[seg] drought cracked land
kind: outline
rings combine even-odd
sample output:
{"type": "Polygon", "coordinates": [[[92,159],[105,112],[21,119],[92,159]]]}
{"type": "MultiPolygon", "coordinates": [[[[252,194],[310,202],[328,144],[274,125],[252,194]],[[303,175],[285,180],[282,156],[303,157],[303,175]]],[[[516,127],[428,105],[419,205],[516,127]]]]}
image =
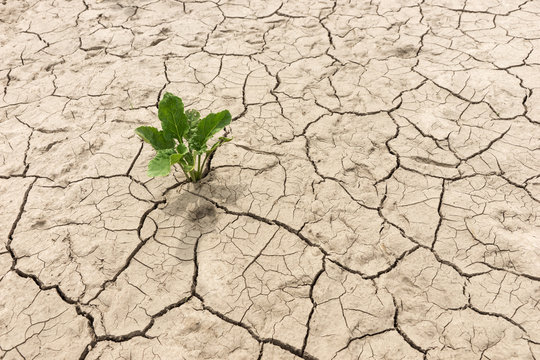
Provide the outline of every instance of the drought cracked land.
{"type": "Polygon", "coordinates": [[[540,0],[382,0],[364,1],[266,0],[183,1],[163,0],[2,0],[0,10],[0,359],[187,359],[320,360],[385,359],[540,360],[540,0]],[[179,169],[170,177],[148,178],[145,167],[155,152],[133,133],[136,126],[157,125],[157,102],[167,90],[182,97],[187,108],[196,108],[203,114],[228,108],[234,119],[225,131],[235,139],[220,148],[212,158],[210,174],[197,184],[188,183],[179,169]]]}

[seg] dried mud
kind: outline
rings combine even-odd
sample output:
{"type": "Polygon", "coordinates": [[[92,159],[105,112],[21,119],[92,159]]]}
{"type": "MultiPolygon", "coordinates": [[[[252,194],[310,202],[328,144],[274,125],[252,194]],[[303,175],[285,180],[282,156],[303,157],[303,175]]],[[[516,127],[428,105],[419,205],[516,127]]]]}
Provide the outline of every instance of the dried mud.
{"type": "Polygon", "coordinates": [[[264,1],[83,0],[19,1],[0,2],[0,299],[0,359],[251,359],[255,360],[442,359],[479,360],[540,359],[540,1],[487,0],[264,1]],[[197,185],[185,183],[180,171],[167,178],[148,179],[145,168],[154,151],[134,135],[135,126],[157,124],[157,101],[166,90],[182,96],[187,107],[207,112],[229,108],[234,118],[227,131],[235,138],[212,157],[211,173],[197,185]]]}

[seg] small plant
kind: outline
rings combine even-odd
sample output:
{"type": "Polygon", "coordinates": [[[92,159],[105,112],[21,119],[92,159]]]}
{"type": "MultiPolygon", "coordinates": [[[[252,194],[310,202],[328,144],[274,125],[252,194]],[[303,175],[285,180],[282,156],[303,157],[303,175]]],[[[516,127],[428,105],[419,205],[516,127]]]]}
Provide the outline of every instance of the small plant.
{"type": "Polygon", "coordinates": [[[180,98],[170,93],[165,93],[158,107],[158,116],[162,125],[162,131],[150,126],[140,126],[134,132],[157,151],[156,156],[148,163],[148,173],[149,177],[164,176],[170,174],[170,167],[175,164],[179,164],[189,182],[197,182],[202,178],[208,158],[218,147],[232,139],[221,136],[209,149],[206,142],[231,122],[231,115],[227,109],[216,114],[212,113],[201,119],[198,110],[184,110],[184,105],[180,98]]]}

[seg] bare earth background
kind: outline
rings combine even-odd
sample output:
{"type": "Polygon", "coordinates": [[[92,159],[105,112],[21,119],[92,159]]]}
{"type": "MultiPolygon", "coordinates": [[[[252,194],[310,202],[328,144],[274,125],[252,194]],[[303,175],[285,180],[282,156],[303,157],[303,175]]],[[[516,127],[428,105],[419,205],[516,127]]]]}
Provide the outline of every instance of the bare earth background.
{"type": "Polygon", "coordinates": [[[363,359],[540,359],[540,1],[455,0],[291,1],[260,0],[190,1],[3,0],[0,7],[0,359],[363,359]],[[179,170],[169,178],[148,179],[145,168],[154,151],[134,135],[135,126],[158,124],[156,103],[165,90],[182,96],[187,108],[199,108],[203,114],[228,108],[235,119],[228,130],[235,140],[222,147],[212,161],[212,172],[200,185],[186,184],[179,170]]]}

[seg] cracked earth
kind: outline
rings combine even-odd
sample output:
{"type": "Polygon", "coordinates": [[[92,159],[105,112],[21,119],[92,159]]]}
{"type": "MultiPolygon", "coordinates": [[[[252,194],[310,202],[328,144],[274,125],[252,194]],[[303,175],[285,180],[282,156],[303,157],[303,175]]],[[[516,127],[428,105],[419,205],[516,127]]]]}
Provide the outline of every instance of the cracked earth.
{"type": "Polygon", "coordinates": [[[203,1],[141,0],[100,0],[8,1],[0,1],[0,238],[0,359],[320,359],[447,359],[474,360],[540,359],[540,2],[535,0],[378,0],[368,1],[246,0],[203,1]],[[206,113],[228,108],[234,119],[227,131],[235,138],[212,157],[210,174],[196,185],[185,182],[179,170],[171,177],[148,179],[145,167],[154,152],[132,132],[137,126],[158,124],[156,104],[166,90],[181,96],[187,107],[206,113]]]}

